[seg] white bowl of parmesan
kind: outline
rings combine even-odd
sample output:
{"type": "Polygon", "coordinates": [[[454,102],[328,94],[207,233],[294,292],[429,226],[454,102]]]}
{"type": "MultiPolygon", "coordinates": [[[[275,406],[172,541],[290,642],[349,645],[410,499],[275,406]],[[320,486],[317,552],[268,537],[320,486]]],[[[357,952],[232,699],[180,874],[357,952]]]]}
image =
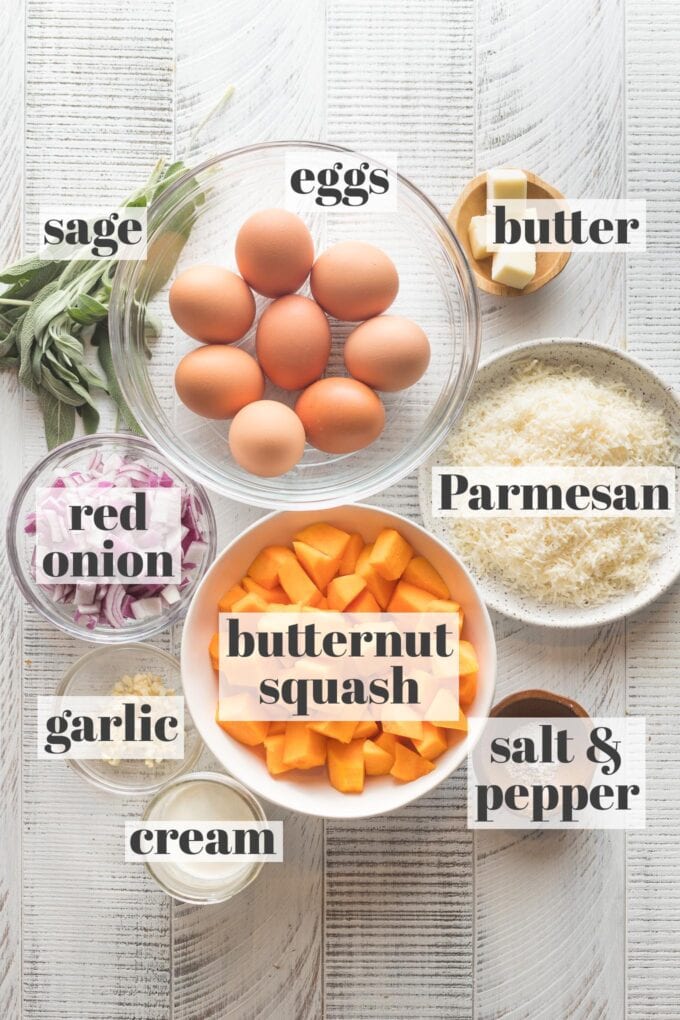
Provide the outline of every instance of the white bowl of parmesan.
{"type": "Polygon", "coordinates": [[[579,468],[586,477],[595,468],[670,468],[671,503],[680,506],[677,469],[680,444],[680,399],[648,367],[620,350],[583,339],[556,338],[526,342],[495,355],[482,364],[462,414],[447,440],[419,471],[421,511],[428,530],[455,550],[473,575],[487,604],[506,615],[535,625],[576,628],[603,624],[635,613],[668,589],[680,575],[680,550],[675,516],[634,515],[510,516],[435,516],[433,509],[433,468],[473,467],[499,482],[510,476],[506,468],[536,468],[536,476],[562,467],[579,468]]]}

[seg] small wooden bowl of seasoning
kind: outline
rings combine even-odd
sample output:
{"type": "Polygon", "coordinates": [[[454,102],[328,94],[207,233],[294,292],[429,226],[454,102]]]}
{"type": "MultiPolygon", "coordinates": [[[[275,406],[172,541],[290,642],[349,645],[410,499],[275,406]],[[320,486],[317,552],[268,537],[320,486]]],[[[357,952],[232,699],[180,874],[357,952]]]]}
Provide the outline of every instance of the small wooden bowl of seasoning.
{"type": "MultiPolygon", "coordinates": [[[[552,280],[563,270],[571,255],[571,251],[542,251],[536,253],[536,272],[533,278],[522,290],[492,280],[492,257],[477,259],[473,255],[469,237],[469,229],[472,218],[485,215],[487,209],[487,172],[483,172],[471,180],[463,190],[448,217],[448,221],[464,251],[479,289],[489,294],[497,296],[519,296],[535,292],[552,280]]],[[[562,193],[534,173],[524,170],[527,181],[527,205],[536,200],[564,200],[562,193]]]]}
{"type": "Polygon", "coordinates": [[[490,712],[490,717],[525,718],[588,718],[589,714],[581,705],[571,698],[540,689],[531,689],[514,693],[509,695],[493,706],[490,712]]]}

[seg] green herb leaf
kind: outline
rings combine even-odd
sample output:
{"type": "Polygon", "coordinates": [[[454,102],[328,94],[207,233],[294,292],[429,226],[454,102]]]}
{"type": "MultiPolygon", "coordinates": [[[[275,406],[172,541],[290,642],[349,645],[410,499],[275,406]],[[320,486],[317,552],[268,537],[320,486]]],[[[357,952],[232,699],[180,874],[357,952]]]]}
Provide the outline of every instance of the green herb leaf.
{"type": "Polygon", "coordinates": [[[122,393],[116,376],[111,354],[108,332],[104,324],[98,327],[95,335],[99,360],[107,380],[109,394],[116,404],[120,416],[130,430],[135,434],[139,435],[143,434],[122,393]]]}
{"type": "Polygon", "coordinates": [[[54,395],[43,390],[40,396],[40,404],[43,416],[45,433],[48,450],[72,439],[75,431],[75,408],[58,400],[54,395]]]}

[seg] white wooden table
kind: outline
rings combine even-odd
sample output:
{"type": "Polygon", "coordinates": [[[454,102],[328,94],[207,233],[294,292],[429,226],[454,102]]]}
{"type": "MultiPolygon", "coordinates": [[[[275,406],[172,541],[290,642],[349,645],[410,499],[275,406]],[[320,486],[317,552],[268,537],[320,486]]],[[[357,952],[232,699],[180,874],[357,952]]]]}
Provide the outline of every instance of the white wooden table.
{"type": "MultiPolygon", "coordinates": [[[[35,695],[48,693],[85,646],[63,637],[21,605],[4,560],[0,569],[3,638],[0,644],[0,1016],[30,1020],[270,1020],[439,1020],[445,1018],[674,1018],[680,1017],[679,593],[677,588],[634,620],[565,636],[496,617],[500,693],[543,684],[577,697],[595,712],[646,714],[649,734],[648,827],[634,833],[472,834],[465,825],[462,773],[416,804],[391,817],[348,824],[286,816],[286,859],[230,904],[201,910],[171,903],[138,868],[122,863],[122,821],[140,809],[87,788],[70,770],[38,763],[34,751],[35,695]]],[[[625,347],[680,385],[680,258],[676,233],[680,221],[680,4],[675,0],[181,0],[4,0],[0,53],[0,258],[4,265],[34,244],[39,202],[113,202],[144,179],[158,156],[185,156],[192,131],[231,83],[237,88],[231,103],[203,134],[192,161],[241,144],[276,138],[321,139],[399,153],[400,168],[446,210],[473,173],[504,161],[531,168],[571,195],[647,197],[649,204],[648,254],[634,257],[575,256],[560,279],[539,294],[517,302],[483,300],[484,354],[533,336],[583,336],[625,347]]],[[[0,439],[3,503],[44,447],[34,404],[3,374],[0,439]]],[[[382,496],[384,504],[417,517],[417,487],[412,477],[382,496]]],[[[216,499],[224,541],[255,513],[216,499]]]]}

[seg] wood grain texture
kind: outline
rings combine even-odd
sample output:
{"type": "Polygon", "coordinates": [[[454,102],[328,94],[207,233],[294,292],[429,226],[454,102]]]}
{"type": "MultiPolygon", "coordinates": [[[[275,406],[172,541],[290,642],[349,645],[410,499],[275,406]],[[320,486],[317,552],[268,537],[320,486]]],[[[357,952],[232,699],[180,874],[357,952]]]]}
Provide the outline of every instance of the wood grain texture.
{"type": "MultiPolygon", "coordinates": [[[[629,621],[627,669],[628,712],[647,718],[647,828],[627,835],[627,1017],[631,1020],[678,1017],[680,1010],[680,851],[677,835],[680,824],[680,800],[677,783],[680,744],[676,725],[680,712],[678,665],[680,658],[680,591],[677,586],[645,612],[629,621]]],[[[680,216],[678,169],[680,162],[680,8],[670,1],[652,5],[636,0],[628,0],[626,31],[628,194],[648,199],[647,253],[627,259],[628,350],[648,363],[680,392],[680,362],[678,340],[680,333],[680,265],[675,234],[680,216]]]]}
{"type": "MultiPolygon", "coordinates": [[[[588,832],[561,834],[476,832],[476,921],[475,1016],[479,1018],[617,1018],[624,1015],[624,843],[620,833],[588,832]]],[[[623,3],[579,0],[565,7],[559,0],[481,0],[477,5],[476,52],[476,171],[496,165],[518,165],[534,171],[570,197],[620,196],[624,183],[623,75],[624,61],[623,3]]],[[[499,661],[498,697],[523,688],[543,687],[573,696],[592,712],[622,714],[625,704],[625,627],[621,624],[572,634],[534,628],[495,616],[499,661]]],[[[507,302],[482,295],[484,354],[542,335],[584,337],[620,345],[625,334],[624,267],[620,258],[574,254],[562,274],[539,293],[507,302]]]]}
{"type": "MultiPolygon", "coordinates": [[[[353,823],[326,823],[325,1015],[330,1020],[395,1020],[414,1016],[434,1019],[472,1016],[472,838],[465,826],[463,770],[428,797],[392,815],[353,823]]],[[[447,211],[456,193],[473,173],[473,2],[390,3],[384,0],[368,5],[352,0],[330,0],[328,7],[328,74],[327,137],[331,141],[373,151],[397,152],[399,168],[447,211]]],[[[415,474],[370,501],[418,520],[420,515],[415,474]]]]}
{"type": "MultiPolygon", "coordinates": [[[[274,1015],[281,1020],[314,1020],[322,1015],[323,917],[323,821],[282,812],[265,803],[267,817],[284,818],[284,865],[268,865],[253,886],[230,902],[208,910],[172,905],[172,1014],[175,1020],[257,1020],[274,1015]]],[[[307,0],[295,6],[281,2],[259,3],[254,0],[208,0],[199,6],[188,0],[177,0],[177,62],[176,123],[177,155],[195,162],[241,145],[279,138],[320,138],[323,126],[325,50],[325,9],[322,0],[307,0]],[[196,128],[215,107],[231,84],[235,88],[230,102],[197,133],[196,128]]],[[[218,550],[264,512],[214,495],[213,503],[218,521],[218,550]]]]}
{"type": "MultiPolygon", "coordinates": [[[[9,1018],[19,1017],[21,998],[21,726],[16,724],[21,717],[21,629],[20,606],[8,562],[4,540],[0,545],[0,619],[2,626],[0,649],[0,845],[4,850],[0,855],[0,1015],[9,1018]]],[[[14,261],[21,255],[23,191],[23,90],[24,68],[23,28],[24,20],[23,0],[11,0],[4,9],[5,26],[0,41],[0,163],[0,266],[14,261]]],[[[20,479],[21,465],[17,442],[22,430],[21,402],[14,372],[1,372],[0,377],[0,405],[3,410],[3,427],[0,433],[0,521],[5,521],[11,497],[20,479]]]]}
{"type": "MultiPolygon", "coordinates": [[[[23,1018],[105,1020],[166,1020],[169,1008],[169,905],[142,868],[131,868],[123,859],[123,819],[139,816],[141,801],[117,801],[82,782],[66,765],[38,763],[35,751],[35,696],[52,692],[67,665],[86,649],[86,644],[66,638],[30,611],[25,609],[23,705],[23,1018]]],[[[26,244],[34,245],[40,202],[116,202],[146,177],[157,158],[171,153],[173,131],[172,108],[173,9],[167,0],[102,6],[94,0],[67,4],[53,0],[30,0],[27,6],[26,63],[26,244]]],[[[43,429],[31,400],[27,402],[23,439],[24,470],[31,466],[44,451],[43,429]]]]}

